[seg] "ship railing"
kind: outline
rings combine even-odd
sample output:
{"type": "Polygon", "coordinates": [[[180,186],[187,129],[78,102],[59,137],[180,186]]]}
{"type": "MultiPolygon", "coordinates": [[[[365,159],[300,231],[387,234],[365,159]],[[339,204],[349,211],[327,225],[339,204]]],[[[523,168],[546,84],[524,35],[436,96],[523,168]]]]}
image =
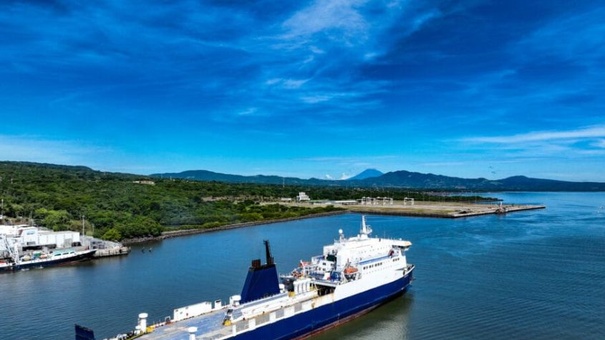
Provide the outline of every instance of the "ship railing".
{"type": "Polygon", "coordinates": [[[295,269],[295,270],[299,269],[299,271],[302,275],[303,276],[311,276],[315,273],[319,272],[320,270],[318,265],[312,264],[306,264],[301,267],[295,269]]]}
{"type": "MultiPolygon", "coordinates": [[[[254,328],[288,317],[284,309],[283,308],[261,314],[235,322],[231,327],[224,328],[214,333],[210,334],[204,338],[217,339],[229,335],[235,335],[248,330],[254,328]]],[[[298,314],[305,310],[305,302],[309,307],[309,300],[304,300],[306,301],[297,302],[287,307],[287,308],[291,308],[291,313],[298,314]]]]}
{"type": "Polygon", "coordinates": [[[391,240],[393,246],[397,247],[405,251],[406,251],[410,248],[412,244],[410,241],[400,239],[398,240],[391,240]]]}
{"type": "MultiPolygon", "coordinates": [[[[279,308],[284,305],[288,297],[288,292],[283,292],[267,298],[263,298],[240,305],[238,309],[241,313],[242,318],[246,318],[253,317],[260,313],[264,313],[273,311],[279,308]]],[[[234,318],[235,322],[239,319],[234,318]]]]}
{"type": "MultiPolygon", "coordinates": [[[[387,255],[380,256],[367,259],[360,261],[357,264],[357,266],[361,266],[370,264],[378,262],[383,261],[392,257],[394,256],[390,255],[387,254],[387,255]]],[[[402,252],[401,256],[403,257],[404,255],[402,252]]]]}
{"type": "Polygon", "coordinates": [[[406,273],[407,273],[411,271],[415,268],[415,265],[413,264],[408,264],[406,268],[406,273]]]}

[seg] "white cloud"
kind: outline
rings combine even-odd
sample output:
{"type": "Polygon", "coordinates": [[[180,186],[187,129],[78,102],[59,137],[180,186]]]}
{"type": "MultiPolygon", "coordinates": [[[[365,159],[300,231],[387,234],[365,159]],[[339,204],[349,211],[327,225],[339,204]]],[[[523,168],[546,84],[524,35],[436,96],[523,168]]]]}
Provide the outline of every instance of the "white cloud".
{"type": "Polygon", "coordinates": [[[531,58],[556,55],[563,58],[573,60],[577,63],[582,62],[594,62],[595,68],[600,64],[599,60],[603,57],[603,51],[602,47],[604,42],[605,28],[605,23],[602,19],[605,14],[605,9],[601,6],[597,6],[596,9],[587,12],[573,13],[564,18],[556,18],[556,20],[547,23],[520,42],[517,47],[518,51],[517,55],[525,56],[527,58],[531,58]],[[583,58],[576,58],[579,54],[583,58]]]}
{"type": "Polygon", "coordinates": [[[264,83],[267,85],[272,85],[277,84],[283,81],[283,79],[279,78],[273,78],[268,80],[264,83]]]}
{"type": "Polygon", "coordinates": [[[299,89],[309,81],[309,79],[292,79],[276,78],[272,78],[265,81],[265,85],[272,86],[280,86],[285,89],[299,89]]]}
{"type": "Polygon", "coordinates": [[[513,144],[518,144],[530,142],[549,141],[557,141],[577,139],[582,139],[605,138],[605,126],[595,126],[581,129],[564,131],[539,131],[513,135],[509,136],[478,137],[466,138],[464,141],[475,143],[513,144]]]}
{"type": "Polygon", "coordinates": [[[342,173],[339,179],[341,180],[345,180],[350,178],[353,176],[345,173],[342,173]]]}
{"type": "Polygon", "coordinates": [[[307,96],[301,97],[301,100],[306,103],[310,104],[314,104],[328,101],[332,99],[333,97],[334,96],[324,95],[314,95],[310,96],[307,96]]]}
{"type": "Polygon", "coordinates": [[[250,116],[255,114],[259,110],[256,108],[249,108],[242,111],[238,112],[238,115],[241,116],[250,116]]]}
{"type": "Polygon", "coordinates": [[[283,87],[287,89],[297,89],[303,86],[308,80],[309,79],[296,80],[298,79],[288,79],[283,82],[283,87]]]}
{"type": "Polygon", "coordinates": [[[601,148],[605,149],[605,139],[600,139],[596,141],[593,144],[593,146],[597,148],[601,148]]]}
{"type": "Polygon", "coordinates": [[[288,39],[310,36],[328,30],[338,30],[341,34],[333,36],[333,38],[338,36],[346,40],[354,38],[359,39],[364,39],[366,29],[368,25],[362,15],[354,8],[365,2],[345,0],[327,1],[320,0],[315,2],[310,6],[298,12],[283,24],[288,32],[285,37],[288,39]]]}

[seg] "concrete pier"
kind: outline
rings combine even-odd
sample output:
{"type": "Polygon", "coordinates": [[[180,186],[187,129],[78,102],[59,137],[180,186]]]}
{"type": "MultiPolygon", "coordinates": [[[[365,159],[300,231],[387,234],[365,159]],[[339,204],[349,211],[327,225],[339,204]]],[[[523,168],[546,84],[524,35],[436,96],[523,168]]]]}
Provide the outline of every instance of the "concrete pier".
{"type": "Polygon", "coordinates": [[[106,257],[117,256],[128,255],[130,251],[130,247],[121,246],[123,247],[118,247],[103,249],[97,249],[97,250],[94,255],[95,258],[106,257]]]}
{"type": "Polygon", "coordinates": [[[122,243],[104,240],[97,239],[89,236],[83,236],[83,246],[87,249],[94,249],[98,250],[95,253],[94,258],[108,257],[115,256],[128,255],[130,252],[130,248],[122,244],[122,243]]]}
{"type": "Polygon", "coordinates": [[[508,204],[490,203],[486,204],[472,203],[436,202],[415,201],[414,205],[410,205],[395,203],[391,205],[347,205],[342,208],[353,212],[408,216],[430,217],[457,218],[477,216],[491,214],[502,214],[539,209],[545,209],[546,207],[542,205],[508,204]]]}

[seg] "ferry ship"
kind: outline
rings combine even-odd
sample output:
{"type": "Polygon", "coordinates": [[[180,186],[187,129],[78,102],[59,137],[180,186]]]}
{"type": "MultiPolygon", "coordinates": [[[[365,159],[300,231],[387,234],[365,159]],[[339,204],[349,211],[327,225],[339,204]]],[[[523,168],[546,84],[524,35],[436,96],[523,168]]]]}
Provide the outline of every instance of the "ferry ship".
{"type": "MultiPolygon", "coordinates": [[[[148,313],[139,314],[138,323],[134,330],[126,334],[118,335],[111,340],[138,339],[292,339],[303,338],[352,319],[377,307],[391,299],[406,292],[412,282],[414,265],[407,263],[405,252],[411,247],[411,241],[371,237],[372,229],[367,223],[363,215],[359,235],[347,238],[339,229],[339,238],[332,244],[324,246],[322,254],[311,258],[308,262],[302,261],[290,273],[279,276],[271,252],[269,242],[265,240],[266,263],[262,264],[260,259],[252,260],[241,294],[231,296],[226,304],[219,300],[201,303],[174,309],[172,317],[166,317],[164,322],[148,325],[148,313]]],[[[75,324],[76,340],[95,340],[94,331],[85,327],[75,324]]]]}
{"type": "MultiPolygon", "coordinates": [[[[53,249],[51,250],[46,247],[39,246],[36,244],[29,244],[23,241],[23,237],[17,237],[10,235],[0,233],[0,273],[39,268],[68,264],[92,259],[96,252],[96,249],[90,249],[78,250],[72,247],[53,249]],[[24,248],[28,250],[23,251],[24,248]]],[[[27,229],[35,229],[33,228],[24,228],[27,229]]],[[[72,244],[70,240],[68,244],[72,244]]]]}
{"type": "Polygon", "coordinates": [[[79,251],[72,249],[57,249],[49,253],[37,252],[33,252],[31,256],[27,255],[20,257],[17,255],[13,257],[4,258],[0,258],[0,272],[6,272],[24,270],[35,268],[42,268],[68,264],[91,260],[97,250],[85,250],[79,251]]]}

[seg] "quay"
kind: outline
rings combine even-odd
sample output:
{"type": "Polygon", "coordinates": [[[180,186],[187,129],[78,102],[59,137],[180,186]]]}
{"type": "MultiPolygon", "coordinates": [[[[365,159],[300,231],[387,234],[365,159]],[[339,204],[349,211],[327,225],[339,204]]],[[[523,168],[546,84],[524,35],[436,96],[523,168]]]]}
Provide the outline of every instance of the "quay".
{"type": "Polygon", "coordinates": [[[435,202],[417,201],[412,204],[398,204],[398,203],[383,205],[345,205],[342,207],[351,212],[407,216],[429,217],[452,218],[457,218],[477,216],[492,214],[504,214],[516,212],[540,209],[544,209],[547,207],[543,205],[509,204],[500,204],[442,202],[435,202]]]}
{"type": "Polygon", "coordinates": [[[95,258],[108,257],[127,255],[130,253],[130,247],[125,246],[121,243],[104,240],[97,239],[89,236],[82,236],[83,245],[87,249],[97,249],[93,257],[95,258]]]}
{"type": "Polygon", "coordinates": [[[127,255],[131,252],[129,247],[121,246],[123,247],[118,247],[106,249],[97,249],[93,257],[95,258],[116,256],[127,255]]]}
{"type": "Polygon", "coordinates": [[[306,203],[282,203],[280,204],[306,206],[323,206],[332,205],[340,208],[344,211],[366,214],[377,214],[422,217],[455,218],[471,217],[492,214],[504,214],[516,212],[540,209],[544,209],[547,207],[543,205],[513,204],[491,203],[455,202],[443,202],[410,200],[402,201],[380,201],[374,204],[367,204],[360,203],[354,200],[348,201],[326,201],[306,203]]]}

